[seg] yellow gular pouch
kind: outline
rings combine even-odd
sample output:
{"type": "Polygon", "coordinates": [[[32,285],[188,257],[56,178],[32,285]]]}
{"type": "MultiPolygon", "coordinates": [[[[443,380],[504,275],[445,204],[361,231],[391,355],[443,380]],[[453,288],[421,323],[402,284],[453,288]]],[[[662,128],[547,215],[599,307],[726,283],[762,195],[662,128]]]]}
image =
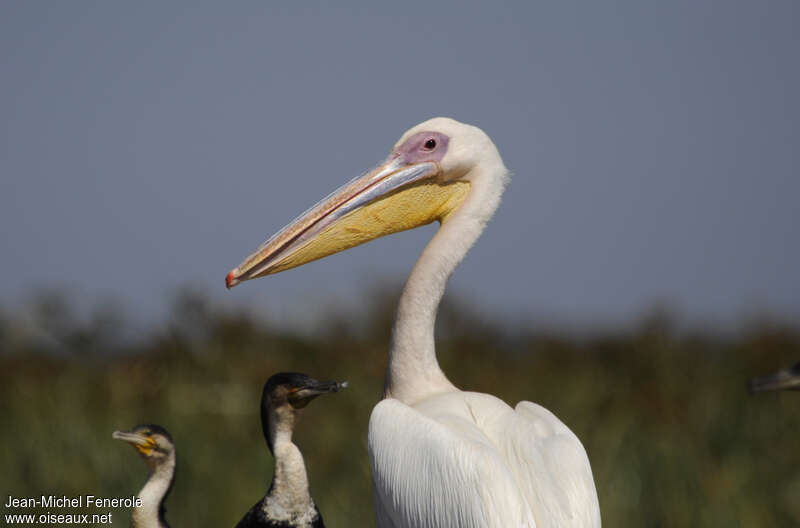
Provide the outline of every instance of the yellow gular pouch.
{"type": "Polygon", "coordinates": [[[270,268],[269,274],[280,272],[348,249],[383,236],[425,225],[437,220],[441,221],[463,202],[470,188],[470,182],[458,181],[441,184],[434,181],[423,181],[400,189],[377,199],[351,212],[329,226],[270,268]]]}
{"type": "Polygon", "coordinates": [[[149,437],[146,444],[133,444],[137,451],[138,451],[143,455],[149,457],[154,449],[156,443],[149,437]]]}

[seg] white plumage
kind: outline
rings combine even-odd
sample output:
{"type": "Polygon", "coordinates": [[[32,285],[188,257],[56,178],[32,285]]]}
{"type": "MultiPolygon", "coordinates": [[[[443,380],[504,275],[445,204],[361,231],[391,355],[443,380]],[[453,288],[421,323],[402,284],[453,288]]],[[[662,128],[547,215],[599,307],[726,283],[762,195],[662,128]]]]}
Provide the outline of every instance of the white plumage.
{"type": "Polygon", "coordinates": [[[531,527],[600,526],[600,516],[589,463],[584,450],[575,435],[549,411],[531,402],[520,402],[515,410],[491,395],[459,391],[431,397],[411,407],[395,399],[385,399],[374,408],[370,421],[369,442],[378,527],[499,527],[518,526],[531,527]]]}

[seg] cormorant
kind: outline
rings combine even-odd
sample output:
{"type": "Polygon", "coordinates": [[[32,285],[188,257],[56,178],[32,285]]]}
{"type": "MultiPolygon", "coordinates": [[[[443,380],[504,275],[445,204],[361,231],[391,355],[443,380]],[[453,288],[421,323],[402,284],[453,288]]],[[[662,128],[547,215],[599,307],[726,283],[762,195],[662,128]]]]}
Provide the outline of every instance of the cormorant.
{"type": "Polygon", "coordinates": [[[800,390],[800,361],[793,366],[794,367],[783,369],[772,375],[750,379],[750,392],[756,392],[786,390],[800,390]]]}
{"type": "Polygon", "coordinates": [[[131,528],[170,528],[165,519],[165,511],[164,502],[172,487],[175,478],[176,458],[175,446],[169,433],[161,425],[149,425],[138,425],[129,431],[113,431],[112,438],[130,443],[140,454],[144,460],[149,470],[148,479],[138,495],[142,502],[142,506],[132,508],[131,528]]]}
{"type": "Polygon", "coordinates": [[[272,376],[264,385],[261,402],[261,417],[263,432],[268,447],[274,458],[274,473],[272,482],[266,495],[250,509],[238,523],[235,528],[324,528],[323,520],[311,497],[305,465],[301,452],[291,439],[294,427],[302,408],[319,395],[330,392],[336,392],[347,384],[330,381],[322,382],[300,373],[279,373],[272,376]]]}

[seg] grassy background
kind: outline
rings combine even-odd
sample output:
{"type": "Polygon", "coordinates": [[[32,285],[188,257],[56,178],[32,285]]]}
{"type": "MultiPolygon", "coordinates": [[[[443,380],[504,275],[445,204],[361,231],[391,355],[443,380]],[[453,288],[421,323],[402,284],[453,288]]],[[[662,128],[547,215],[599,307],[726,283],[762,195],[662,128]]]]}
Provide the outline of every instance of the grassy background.
{"type": "MultiPolygon", "coordinates": [[[[44,296],[34,304],[33,323],[9,312],[0,317],[0,477],[3,505],[9,496],[78,495],[129,496],[138,491],[147,476],[144,464],[129,446],[111,439],[111,431],[144,422],[161,424],[171,432],[178,446],[178,477],[167,505],[171,525],[201,527],[232,526],[267,489],[273,464],[263,440],[258,414],[261,386],[272,373],[293,369],[316,377],[351,381],[346,392],[319,398],[309,405],[294,437],[306,457],[314,497],[329,526],[372,526],[372,512],[366,444],[368,415],[381,394],[394,295],[372,294],[370,308],[359,314],[332,315],[314,336],[290,332],[267,321],[214,306],[201,295],[189,292],[177,298],[168,322],[123,344],[117,338],[127,323],[112,308],[100,307],[89,322],[77,322],[65,297],[44,296]]],[[[748,395],[745,382],[750,376],[769,373],[800,358],[800,331],[764,323],[747,325],[728,335],[675,330],[669,316],[654,312],[631,330],[576,336],[507,327],[474,313],[466,303],[446,302],[438,326],[438,354],[444,371],[461,388],[492,393],[511,403],[528,398],[554,411],[582,440],[591,460],[605,526],[800,526],[800,395],[795,393],[748,395]]],[[[115,526],[128,525],[128,511],[114,510],[115,526]]]]}

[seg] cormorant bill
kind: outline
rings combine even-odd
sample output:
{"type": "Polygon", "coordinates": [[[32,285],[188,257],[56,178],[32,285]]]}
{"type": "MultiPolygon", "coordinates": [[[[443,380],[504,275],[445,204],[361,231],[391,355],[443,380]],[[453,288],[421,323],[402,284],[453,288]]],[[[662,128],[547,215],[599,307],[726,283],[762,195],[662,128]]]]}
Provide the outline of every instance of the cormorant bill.
{"type": "Polygon", "coordinates": [[[112,432],[112,438],[125,441],[132,445],[140,454],[144,460],[149,470],[148,479],[138,495],[142,502],[142,506],[132,508],[131,528],[170,528],[165,519],[165,511],[164,502],[172,487],[175,478],[176,460],[176,452],[174,443],[169,433],[162,426],[150,424],[148,425],[138,425],[129,431],[116,431],[112,432]]]}
{"type": "Polygon", "coordinates": [[[324,528],[323,520],[311,497],[304,461],[299,449],[292,441],[292,434],[301,410],[313,399],[322,394],[336,391],[347,386],[347,382],[319,381],[301,373],[279,373],[270,377],[263,387],[260,412],[264,436],[268,447],[274,458],[274,470],[273,479],[267,494],[246,513],[235,528],[324,528]]]}
{"type": "Polygon", "coordinates": [[[800,361],[793,366],[794,367],[783,369],[772,375],[761,377],[751,378],[749,385],[750,391],[754,393],[757,392],[785,390],[800,390],[800,361]]]}

